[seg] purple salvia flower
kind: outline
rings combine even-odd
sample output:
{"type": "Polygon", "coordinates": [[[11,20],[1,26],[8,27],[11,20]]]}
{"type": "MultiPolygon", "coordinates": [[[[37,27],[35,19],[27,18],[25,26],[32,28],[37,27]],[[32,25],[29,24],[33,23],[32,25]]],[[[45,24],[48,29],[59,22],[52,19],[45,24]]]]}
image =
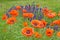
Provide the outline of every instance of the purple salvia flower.
{"type": "Polygon", "coordinates": [[[35,13],[33,19],[36,19],[36,16],[35,13]]]}
{"type": "Polygon", "coordinates": [[[40,16],[39,15],[38,20],[40,20],[44,17],[40,16]]]}
{"type": "Polygon", "coordinates": [[[56,24],[53,29],[56,30],[58,30],[58,26],[56,24]]]}
{"type": "Polygon", "coordinates": [[[41,20],[43,18],[43,14],[41,10],[43,9],[41,7],[39,13],[41,14],[38,14],[38,20],[41,20]]]}
{"type": "Polygon", "coordinates": [[[30,21],[32,21],[32,18],[30,18],[30,21]]]}
{"type": "Polygon", "coordinates": [[[9,19],[10,16],[7,12],[6,14],[9,19]]]}
{"type": "Polygon", "coordinates": [[[28,12],[31,12],[31,6],[30,5],[26,5],[25,8],[28,12]]]}
{"type": "Polygon", "coordinates": [[[31,9],[31,6],[29,5],[27,5],[28,9],[31,9]]]}
{"type": "Polygon", "coordinates": [[[14,7],[12,7],[6,12],[10,12],[14,7]]]}
{"type": "Polygon", "coordinates": [[[40,8],[36,7],[36,11],[40,10],[38,9],[40,8]]]}
{"type": "Polygon", "coordinates": [[[28,5],[28,9],[30,13],[31,11],[31,5],[28,5]]]}
{"type": "Polygon", "coordinates": [[[35,2],[32,2],[31,9],[32,12],[34,13],[36,6],[35,7],[35,2]]]}
{"type": "Polygon", "coordinates": [[[31,6],[29,4],[27,7],[27,11],[30,12],[31,12],[31,6]]]}
{"type": "Polygon", "coordinates": [[[44,17],[44,16],[42,12],[42,8],[40,8],[40,16],[44,17]]]}
{"type": "Polygon", "coordinates": [[[39,17],[39,13],[38,12],[39,8],[36,7],[36,11],[35,9],[36,12],[34,13],[38,16],[36,17],[39,17]]]}
{"type": "Polygon", "coordinates": [[[14,10],[14,6],[10,8],[6,13],[6,14],[8,17],[9,19],[10,16],[8,12],[10,12],[13,8],[14,10]]]}
{"type": "Polygon", "coordinates": [[[31,10],[34,14],[35,9],[35,8],[36,7],[32,6],[31,10]]]}
{"type": "Polygon", "coordinates": [[[34,15],[34,17],[29,19],[30,21],[34,19],[36,19],[36,15],[34,15]]]}
{"type": "Polygon", "coordinates": [[[28,8],[27,4],[25,7],[26,11],[28,8]]]}
{"type": "Polygon", "coordinates": [[[42,12],[42,8],[40,8],[40,12],[42,12]]]}

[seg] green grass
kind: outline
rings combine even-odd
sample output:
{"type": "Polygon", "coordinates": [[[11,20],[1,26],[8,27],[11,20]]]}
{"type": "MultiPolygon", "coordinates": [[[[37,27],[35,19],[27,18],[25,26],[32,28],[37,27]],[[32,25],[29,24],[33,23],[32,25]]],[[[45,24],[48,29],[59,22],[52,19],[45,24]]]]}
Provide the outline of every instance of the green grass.
{"type": "MultiPolygon", "coordinates": [[[[40,39],[39,37],[39,39],[32,37],[28,38],[24,37],[21,33],[21,29],[23,28],[23,24],[22,26],[23,21],[24,21],[22,17],[19,17],[17,18],[18,22],[10,27],[10,26],[6,24],[6,22],[1,20],[2,15],[5,13],[6,13],[6,12],[9,8],[13,6],[20,5],[32,4],[32,2],[35,2],[36,4],[40,4],[41,7],[45,7],[46,6],[50,9],[51,9],[57,13],[58,13],[59,10],[60,12],[60,3],[59,5],[60,1],[60,0],[35,0],[37,1],[33,0],[23,0],[25,1],[21,0],[15,0],[17,1],[12,0],[14,1],[8,0],[10,1],[6,0],[4,1],[0,0],[0,40],[48,40],[52,40],[52,39],[53,38],[53,40],[58,40],[60,40],[60,39],[56,37],[56,33],[53,34],[55,34],[54,37],[51,38],[48,38],[44,33],[45,29],[44,30],[44,31],[40,33],[44,34],[43,37],[40,39]],[[3,32],[3,31],[5,28],[7,32],[3,32]]],[[[58,17],[56,17],[52,19],[44,18],[46,21],[50,23],[53,19],[54,20],[58,19],[58,17]]],[[[40,28],[38,31],[40,32],[40,28]]]]}

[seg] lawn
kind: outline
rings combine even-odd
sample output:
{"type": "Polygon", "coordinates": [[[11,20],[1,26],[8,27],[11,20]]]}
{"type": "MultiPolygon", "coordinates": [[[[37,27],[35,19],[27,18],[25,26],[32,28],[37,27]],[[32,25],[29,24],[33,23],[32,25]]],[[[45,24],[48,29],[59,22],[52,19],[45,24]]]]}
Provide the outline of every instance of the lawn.
{"type": "MultiPolygon", "coordinates": [[[[30,5],[34,2],[36,4],[40,4],[40,7],[49,7],[47,8],[51,9],[57,13],[58,13],[59,10],[60,12],[60,0],[16,0],[10,1],[12,0],[7,1],[9,0],[4,1],[0,0],[0,40],[60,40],[60,37],[59,39],[56,35],[57,30],[51,38],[47,37],[44,33],[45,33],[45,29],[47,28],[41,29],[37,29],[39,30],[35,29],[39,32],[42,31],[40,32],[45,35],[41,35],[44,37],[40,38],[36,38],[32,36],[33,37],[26,37],[22,35],[21,30],[23,27],[23,25],[22,25],[24,21],[25,20],[21,17],[17,17],[17,21],[18,19],[17,23],[16,23],[11,26],[6,24],[6,22],[2,20],[2,15],[6,13],[12,6],[23,5],[23,6],[26,5],[30,4],[30,5]]],[[[60,19],[59,17],[58,19],[58,16],[54,18],[52,19],[51,19],[44,17],[45,20],[49,23],[53,20],[60,19]]],[[[30,21],[26,21],[28,22],[30,21]]],[[[31,23],[29,23],[29,24],[30,24],[31,23]]]]}

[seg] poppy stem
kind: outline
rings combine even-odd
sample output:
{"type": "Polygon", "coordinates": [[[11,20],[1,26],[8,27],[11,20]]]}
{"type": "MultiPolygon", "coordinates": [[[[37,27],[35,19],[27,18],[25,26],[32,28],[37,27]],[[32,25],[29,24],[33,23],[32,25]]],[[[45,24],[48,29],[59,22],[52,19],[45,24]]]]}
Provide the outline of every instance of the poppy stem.
{"type": "Polygon", "coordinates": [[[12,25],[10,25],[10,31],[11,33],[11,29],[12,25]]]}

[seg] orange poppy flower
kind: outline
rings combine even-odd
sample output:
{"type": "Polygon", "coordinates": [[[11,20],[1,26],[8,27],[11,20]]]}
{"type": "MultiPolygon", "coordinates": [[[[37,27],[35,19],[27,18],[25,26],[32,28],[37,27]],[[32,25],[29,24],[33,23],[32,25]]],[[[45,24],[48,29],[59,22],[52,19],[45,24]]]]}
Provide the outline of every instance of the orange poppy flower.
{"type": "Polygon", "coordinates": [[[49,28],[47,29],[46,30],[46,34],[49,38],[50,37],[53,35],[53,30],[49,28]]]}
{"type": "Polygon", "coordinates": [[[54,26],[54,24],[52,23],[50,23],[50,26],[54,26]]]}
{"type": "Polygon", "coordinates": [[[16,18],[14,17],[10,17],[12,18],[7,19],[7,24],[14,24],[16,22],[16,18]]]}
{"type": "Polygon", "coordinates": [[[28,13],[28,18],[30,18],[34,17],[34,14],[32,13],[28,13]]]}
{"type": "Polygon", "coordinates": [[[34,34],[34,30],[32,28],[26,27],[22,29],[22,34],[28,37],[32,36],[34,34]]]}
{"type": "Polygon", "coordinates": [[[45,27],[47,24],[47,22],[45,20],[41,20],[45,27]]]}
{"type": "Polygon", "coordinates": [[[22,8],[20,6],[16,6],[16,9],[19,10],[22,8]]]}
{"type": "Polygon", "coordinates": [[[58,32],[57,33],[57,37],[60,37],[60,31],[58,32]]]}
{"type": "Polygon", "coordinates": [[[32,19],[31,24],[36,28],[44,28],[46,26],[45,21],[33,20],[32,19]]]}
{"type": "Polygon", "coordinates": [[[58,16],[60,16],[60,12],[59,10],[58,16]]]}
{"type": "Polygon", "coordinates": [[[39,28],[40,23],[39,20],[32,20],[31,23],[34,27],[39,28]]]}
{"type": "Polygon", "coordinates": [[[54,18],[56,15],[56,13],[49,13],[45,15],[49,18],[54,18]]]}
{"type": "Polygon", "coordinates": [[[49,13],[49,9],[47,8],[43,8],[42,11],[45,17],[46,15],[47,14],[49,13]]]}
{"type": "Polygon", "coordinates": [[[15,17],[19,15],[17,11],[18,10],[12,10],[11,9],[10,14],[15,17]]]}
{"type": "Polygon", "coordinates": [[[50,10],[46,8],[46,9],[43,10],[44,17],[45,16],[49,17],[47,18],[52,18],[56,16],[56,13],[51,10],[50,10]]]}
{"type": "Polygon", "coordinates": [[[29,23],[25,22],[22,24],[26,27],[29,25],[27,24],[29,23]]]}
{"type": "Polygon", "coordinates": [[[60,16],[60,13],[58,13],[58,16],[60,16]]]}
{"type": "Polygon", "coordinates": [[[48,12],[50,10],[47,8],[43,8],[42,11],[44,13],[48,12]]]}
{"type": "Polygon", "coordinates": [[[23,13],[23,17],[27,18],[25,17],[30,18],[31,18],[35,15],[32,13],[23,13]]]}
{"type": "Polygon", "coordinates": [[[23,9],[22,12],[25,13],[28,11],[25,9],[23,9]]]}
{"type": "Polygon", "coordinates": [[[52,22],[53,25],[57,25],[60,26],[60,20],[56,20],[52,22]]]}
{"type": "Polygon", "coordinates": [[[2,16],[2,20],[6,20],[8,18],[6,14],[2,16]]]}
{"type": "Polygon", "coordinates": [[[37,32],[35,32],[35,37],[37,38],[41,38],[42,36],[42,34],[40,34],[37,32]]]}
{"type": "Polygon", "coordinates": [[[28,18],[28,13],[23,13],[23,17],[25,18],[28,18]]]}
{"type": "Polygon", "coordinates": [[[39,23],[38,27],[40,28],[44,28],[45,26],[42,21],[39,21],[39,23]]]}

